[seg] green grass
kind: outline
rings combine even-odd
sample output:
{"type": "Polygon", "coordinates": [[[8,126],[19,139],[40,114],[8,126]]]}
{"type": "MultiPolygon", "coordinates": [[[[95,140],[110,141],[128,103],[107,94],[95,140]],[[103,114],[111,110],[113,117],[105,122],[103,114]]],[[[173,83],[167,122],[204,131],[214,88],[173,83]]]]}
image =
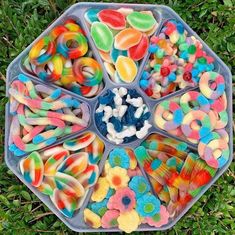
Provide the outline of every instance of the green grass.
{"type": "MultiPolygon", "coordinates": [[[[5,165],[3,157],[4,153],[4,104],[6,103],[5,92],[5,80],[6,68],[13,59],[55,19],[68,7],[77,1],[47,0],[31,0],[25,1],[1,0],[0,5],[0,77],[0,163],[0,234],[39,234],[43,233],[62,234],[74,234],[54,215],[49,211],[47,207],[22,184],[5,165]]],[[[219,56],[230,68],[233,74],[233,82],[235,83],[235,0],[206,0],[202,1],[196,0],[182,0],[156,1],[152,0],[144,1],[138,0],[140,1],[123,1],[130,3],[156,3],[168,5],[174,9],[199,35],[219,56]]],[[[234,161],[229,169],[201,198],[177,224],[176,226],[164,234],[235,234],[235,191],[234,187],[235,171],[234,161]]],[[[151,234],[162,234],[159,232],[154,232],[151,234]]]]}

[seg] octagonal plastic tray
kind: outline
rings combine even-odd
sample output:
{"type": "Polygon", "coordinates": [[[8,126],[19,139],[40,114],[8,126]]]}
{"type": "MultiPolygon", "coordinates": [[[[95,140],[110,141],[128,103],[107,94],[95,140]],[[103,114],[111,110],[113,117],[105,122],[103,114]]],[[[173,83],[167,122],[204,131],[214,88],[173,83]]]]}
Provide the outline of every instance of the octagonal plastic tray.
{"type": "MultiPolygon", "coordinates": [[[[110,79],[103,65],[102,61],[90,35],[89,30],[84,18],[84,13],[91,8],[110,8],[114,9],[122,7],[130,7],[136,10],[148,10],[152,11],[154,16],[158,22],[159,26],[154,35],[158,35],[161,28],[165,21],[171,19],[175,19],[181,22],[190,35],[194,36],[200,40],[206,52],[215,59],[215,70],[224,76],[226,83],[226,92],[228,103],[227,111],[229,116],[229,120],[226,129],[229,134],[230,157],[226,164],[222,168],[218,170],[211,182],[205,186],[199,195],[192,199],[178,216],[170,220],[169,223],[159,228],[151,227],[145,224],[141,225],[137,231],[165,230],[171,228],[192,206],[205,192],[224,172],[229,166],[232,160],[232,152],[233,154],[232,144],[232,80],[230,71],[224,63],[199,37],[171,8],[161,5],[123,4],[89,3],[86,2],[73,5],[67,10],[55,21],[33,42],[16,58],[12,62],[8,67],[7,72],[6,93],[7,97],[10,83],[21,73],[26,74],[35,83],[46,84],[38,78],[27,73],[23,68],[22,61],[28,53],[34,42],[46,35],[54,27],[62,23],[69,18],[77,20],[85,32],[95,59],[102,65],[103,73],[103,80],[105,84],[104,88],[99,95],[102,95],[108,89],[123,86],[127,88],[135,88],[142,96],[150,110],[154,110],[155,106],[161,101],[165,99],[183,94],[188,90],[197,89],[198,87],[183,89],[164,97],[160,99],[154,100],[146,96],[140,88],[138,84],[143,69],[149,58],[149,54],[146,54],[140,65],[136,79],[130,84],[114,84],[110,79]]],[[[58,211],[50,200],[48,196],[42,194],[35,188],[25,181],[18,168],[18,164],[21,157],[14,157],[12,153],[7,149],[10,123],[9,103],[6,104],[5,141],[6,150],[5,151],[5,160],[7,165],[20,180],[59,218],[71,229],[78,232],[119,231],[118,229],[94,229],[87,226],[83,220],[83,211],[89,201],[93,189],[90,189],[80,210],[71,219],[64,216],[58,211]]],[[[85,129],[79,132],[62,138],[51,146],[58,145],[66,139],[74,138],[87,131],[93,131],[102,139],[105,145],[105,150],[102,158],[99,164],[100,173],[109,153],[116,145],[111,143],[104,138],[97,129],[94,120],[94,115],[97,97],[89,99],[80,96],[62,88],[63,92],[67,93],[80,100],[85,102],[90,106],[91,112],[91,121],[89,126],[85,129]]],[[[172,138],[179,139],[164,132],[158,128],[153,122],[153,114],[150,120],[152,127],[149,131],[148,135],[152,133],[158,133],[172,138]]],[[[136,140],[130,145],[133,149],[140,145],[143,140],[136,140]]],[[[191,149],[196,151],[196,144],[187,143],[191,149]]],[[[46,83],[48,87],[59,88],[51,83],[46,83]]],[[[120,144],[125,147],[131,144],[120,144]]],[[[143,174],[146,175],[142,168],[141,169],[143,174]]]]}

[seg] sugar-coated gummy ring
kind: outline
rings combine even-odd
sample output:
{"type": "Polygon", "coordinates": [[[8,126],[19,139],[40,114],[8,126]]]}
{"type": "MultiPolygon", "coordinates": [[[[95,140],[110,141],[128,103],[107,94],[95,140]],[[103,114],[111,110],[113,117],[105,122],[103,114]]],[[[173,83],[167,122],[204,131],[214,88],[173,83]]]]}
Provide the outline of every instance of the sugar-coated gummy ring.
{"type": "Polygon", "coordinates": [[[63,69],[63,60],[60,55],[56,55],[52,57],[51,62],[50,60],[47,64],[48,66],[49,62],[52,66],[52,71],[48,72],[45,69],[46,64],[41,65],[36,67],[36,73],[40,79],[42,79],[44,81],[56,81],[61,77],[63,69]]]}
{"type": "Polygon", "coordinates": [[[224,78],[222,75],[215,72],[209,71],[211,72],[206,72],[202,75],[200,80],[199,83],[199,87],[201,91],[202,94],[208,98],[212,99],[216,99],[224,93],[225,87],[225,83],[224,78]],[[216,87],[215,90],[210,87],[210,82],[212,81],[216,83],[216,87]]]}
{"type": "Polygon", "coordinates": [[[210,105],[209,102],[206,97],[205,97],[200,93],[196,91],[190,91],[186,93],[180,98],[180,105],[184,113],[187,113],[191,111],[194,109],[196,109],[196,107],[195,107],[192,109],[190,106],[189,102],[194,101],[196,101],[199,105],[199,109],[207,113],[210,109],[210,105]]]}
{"type": "Polygon", "coordinates": [[[213,140],[217,139],[221,139],[221,136],[216,132],[210,132],[210,133],[201,139],[198,145],[198,149],[199,157],[200,155],[203,160],[204,158],[204,153],[205,149],[208,144],[209,143],[213,140]]]}
{"type": "Polygon", "coordinates": [[[208,165],[214,168],[220,168],[224,166],[228,160],[229,158],[229,149],[228,145],[224,140],[220,139],[214,139],[206,145],[203,156],[208,165]]]}
{"type": "Polygon", "coordinates": [[[212,129],[212,125],[210,116],[204,112],[200,110],[195,110],[191,111],[184,116],[183,121],[181,127],[183,134],[188,138],[194,140],[199,140],[205,136],[209,134],[212,129]],[[200,121],[202,127],[197,130],[192,128],[191,125],[193,121],[200,121]]]}
{"type": "Polygon", "coordinates": [[[169,130],[173,130],[180,126],[182,122],[184,115],[182,110],[179,105],[175,102],[173,101],[169,101],[165,100],[158,105],[155,112],[155,121],[156,125],[160,127],[160,128],[168,131],[169,130]],[[171,112],[173,116],[170,120],[166,120],[163,116],[165,111],[167,111],[171,112]]]}
{"type": "Polygon", "coordinates": [[[33,45],[29,53],[29,58],[31,63],[36,65],[40,65],[50,60],[55,53],[56,51],[55,45],[51,37],[47,36],[40,39],[40,40],[33,45]],[[41,54],[41,52],[44,48],[46,50],[45,52],[41,54]]]}
{"type": "Polygon", "coordinates": [[[227,107],[227,98],[225,93],[224,91],[223,95],[214,100],[210,100],[210,104],[211,108],[212,109],[217,112],[225,111],[227,107]]]}
{"type": "Polygon", "coordinates": [[[103,75],[101,67],[97,61],[92,58],[87,57],[84,57],[77,59],[74,63],[73,67],[73,71],[77,81],[79,83],[82,85],[89,86],[94,86],[98,84],[102,81],[102,77],[103,75]]]}
{"type": "Polygon", "coordinates": [[[216,116],[216,123],[214,128],[217,129],[221,129],[225,127],[227,125],[228,121],[228,115],[227,111],[224,111],[217,113],[215,110],[214,113],[216,116]]]}
{"type": "Polygon", "coordinates": [[[86,54],[88,47],[87,40],[83,34],[76,32],[65,32],[59,36],[57,40],[57,52],[61,54],[66,58],[75,59],[80,57],[86,54]],[[77,47],[73,48],[69,48],[67,44],[67,43],[72,40],[74,41],[78,44],[77,47]]]}

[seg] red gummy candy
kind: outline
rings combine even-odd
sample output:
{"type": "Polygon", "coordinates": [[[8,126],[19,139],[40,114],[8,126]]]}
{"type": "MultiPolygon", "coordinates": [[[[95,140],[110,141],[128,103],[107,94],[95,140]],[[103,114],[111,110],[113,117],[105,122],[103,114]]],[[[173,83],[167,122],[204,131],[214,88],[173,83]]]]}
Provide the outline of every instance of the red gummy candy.
{"type": "Polygon", "coordinates": [[[165,77],[169,75],[170,73],[170,69],[169,68],[164,66],[165,67],[161,67],[160,72],[163,77],[165,77]]]}
{"type": "Polygon", "coordinates": [[[149,45],[149,43],[148,36],[145,34],[144,33],[139,43],[136,45],[130,48],[129,47],[128,53],[129,57],[136,61],[137,61],[143,58],[147,52],[149,45]]]}
{"type": "Polygon", "coordinates": [[[145,90],[146,95],[151,96],[153,95],[153,93],[152,89],[148,88],[145,90]]]}
{"type": "Polygon", "coordinates": [[[101,22],[109,26],[110,28],[118,30],[124,29],[126,25],[126,21],[124,15],[123,15],[119,12],[115,10],[109,9],[103,9],[105,10],[101,10],[98,14],[98,17],[101,22]]]}
{"type": "Polygon", "coordinates": [[[183,79],[186,81],[190,82],[192,80],[192,76],[191,72],[187,71],[183,74],[183,79]]]}

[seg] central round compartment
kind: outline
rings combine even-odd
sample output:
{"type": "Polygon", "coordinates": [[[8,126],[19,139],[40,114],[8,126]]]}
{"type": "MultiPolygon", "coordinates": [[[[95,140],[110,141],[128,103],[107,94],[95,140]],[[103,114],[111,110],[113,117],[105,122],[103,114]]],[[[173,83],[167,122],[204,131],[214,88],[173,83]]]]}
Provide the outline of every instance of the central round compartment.
{"type": "Polygon", "coordinates": [[[122,144],[129,143],[138,139],[144,138],[148,133],[149,128],[152,126],[148,121],[151,115],[150,111],[140,94],[134,89],[128,89],[124,87],[119,87],[117,88],[109,89],[103,95],[98,98],[98,103],[96,107],[95,116],[95,120],[97,128],[101,134],[111,142],[117,144],[122,144]]]}

